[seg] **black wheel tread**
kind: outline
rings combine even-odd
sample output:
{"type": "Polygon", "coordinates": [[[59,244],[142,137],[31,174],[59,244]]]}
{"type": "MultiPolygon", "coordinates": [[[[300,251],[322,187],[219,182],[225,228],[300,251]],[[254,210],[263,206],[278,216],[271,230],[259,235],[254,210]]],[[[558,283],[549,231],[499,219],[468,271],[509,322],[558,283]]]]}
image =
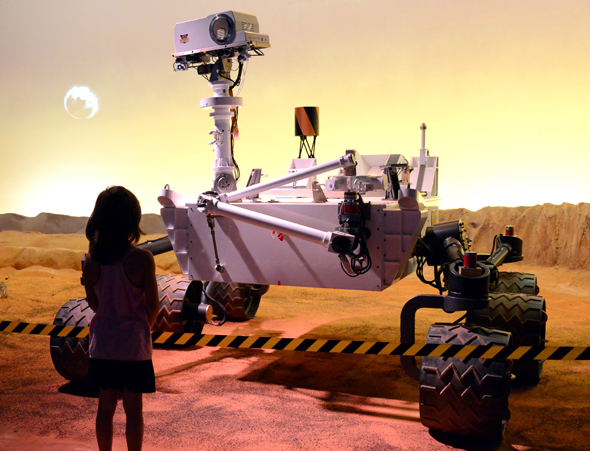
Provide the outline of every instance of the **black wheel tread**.
{"type": "Polygon", "coordinates": [[[184,333],[187,325],[183,318],[182,311],[183,303],[185,302],[186,294],[191,282],[188,276],[180,275],[157,275],[157,282],[158,290],[160,301],[160,309],[155,323],[151,330],[154,332],[165,332],[184,333]]]}
{"type": "MultiPolygon", "coordinates": [[[[508,362],[500,360],[496,361],[476,359],[467,359],[432,357],[423,357],[420,381],[420,413],[422,424],[438,431],[462,435],[499,438],[509,417],[508,400],[510,379],[508,362]]],[[[507,345],[510,341],[510,333],[476,326],[436,324],[430,327],[426,344],[457,344],[486,345],[493,343],[507,345]]]]}
{"type": "MultiPolygon", "coordinates": [[[[83,383],[86,379],[88,368],[88,338],[56,337],[50,337],[50,352],[53,363],[56,370],[60,375],[66,379],[74,382],[83,383]]],[[[59,310],[53,323],[55,325],[87,327],[89,326],[94,313],[87,304],[86,298],[78,298],[67,301],[59,310]]]]}
{"type": "MultiPolygon", "coordinates": [[[[490,293],[490,303],[488,308],[468,312],[466,322],[500,329],[512,333],[512,346],[539,346],[543,344],[545,339],[547,316],[545,298],[538,296],[531,296],[523,294],[507,293],[490,293]]],[[[543,361],[533,361],[515,360],[513,370],[516,377],[516,381],[528,384],[535,384],[539,382],[543,364],[543,361]]]]}
{"type": "Polygon", "coordinates": [[[535,274],[515,272],[500,272],[498,282],[492,292],[497,293],[519,293],[536,296],[539,292],[539,288],[537,284],[537,278],[535,274]]]}
{"type": "MultiPolygon", "coordinates": [[[[256,288],[248,284],[236,283],[210,282],[207,288],[207,293],[224,306],[229,320],[236,321],[244,321],[251,320],[255,315],[258,309],[261,295],[267,291],[267,286],[260,286],[260,288],[256,288]]],[[[214,305],[214,311],[219,314],[216,310],[214,305]]]]}
{"type": "MultiPolygon", "coordinates": [[[[202,329],[202,323],[183,321],[182,312],[183,303],[187,301],[187,295],[191,282],[187,276],[169,275],[156,276],[160,301],[160,308],[156,322],[152,330],[156,332],[187,332],[200,333],[202,329]]],[[[51,337],[50,342],[50,350],[54,367],[61,376],[70,381],[81,383],[85,382],[88,370],[89,348],[89,338],[51,337]]],[[[87,303],[86,298],[79,298],[68,301],[61,307],[56,316],[53,324],[60,325],[88,327],[94,315],[87,303]]]]}

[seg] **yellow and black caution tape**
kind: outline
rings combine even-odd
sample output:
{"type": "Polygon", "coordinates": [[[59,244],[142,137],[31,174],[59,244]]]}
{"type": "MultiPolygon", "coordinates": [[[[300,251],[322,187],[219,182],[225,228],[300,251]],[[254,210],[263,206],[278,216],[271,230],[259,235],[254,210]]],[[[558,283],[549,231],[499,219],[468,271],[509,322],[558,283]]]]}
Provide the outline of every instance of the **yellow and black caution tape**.
{"type": "MultiPolygon", "coordinates": [[[[590,347],[572,347],[568,346],[552,347],[532,347],[528,346],[514,347],[495,345],[484,346],[439,344],[406,344],[390,342],[377,342],[344,340],[266,337],[231,335],[214,335],[187,333],[153,332],[152,337],[154,344],[169,346],[199,346],[222,347],[245,349],[258,349],[330,353],[403,356],[421,356],[467,358],[527,360],[590,360],[590,347]]],[[[40,335],[75,338],[86,338],[89,332],[87,327],[63,326],[0,321],[0,331],[32,335],[40,335]]]]}
{"type": "Polygon", "coordinates": [[[0,332],[9,332],[18,333],[26,335],[40,335],[64,337],[84,338],[88,336],[89,332],[88,327],[61,326],[18,322],[0,321],[0,332]]]}

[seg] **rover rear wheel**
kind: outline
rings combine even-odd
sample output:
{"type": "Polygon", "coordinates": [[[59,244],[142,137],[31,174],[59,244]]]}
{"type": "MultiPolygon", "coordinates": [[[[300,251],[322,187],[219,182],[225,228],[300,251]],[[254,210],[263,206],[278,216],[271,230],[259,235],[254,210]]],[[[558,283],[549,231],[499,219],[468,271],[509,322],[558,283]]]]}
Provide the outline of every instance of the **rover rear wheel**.
{"type": "MultiPolygon", "coordinates": [[[[483,437],[493,439],[501,439],[510,416],[508,401],[510,387],[510,363],[505,360],[486,360],[474,358],[468,359],[437,357],[422,357],[420,377],[420,417],[423,425],[437,431],[459,435],[483,437]]],[[[460,324],[433,324],[430,329],[426,340],[426,344],[441,344],[482,345],[495,344],[508,345],[510,341],[510,334],[504,331],[460,324]]]]}
{"type": "MultiPolygon", "coordinates": [[[[203,324],[188,318],[184,309],[186,303],[200,303],[201,286],[200,282],[190,281],[187,276],[177,275],[163,275],[157,277],[158,291],[160,302],[160,308],[157,319],[151,331],[158,332],[201,333],[203,324]]],[[[88,338],[50,337],[50,353],[55,368],[62,377],[73,382],[84,383],[87,377],[89,356],[88,352],[89,344],[88,338]]],[[[53,323],[55,325],[89,327],[94,314],[84,297],[67,301],[58,312],[53,323]]]]}
{"type": "MultiPolygon", "coordinates": [[[[88,371],[88,338],[56,337],[50,337],[50,352],[53,364],[58,373],[67,380],[78,383],[84,383],[86,379],[88,371]]],[[[70,300],[63,305],[58,312],[53,322],[54,325],[65,326],[69,326],[88,327],[94,314],[88,305],[86,298],[78,298],[70,300]]]]}
{"type": "MultiPolygon", "coordinates": [[[[466,322],[472,324],[504,330],[512,333],[512,346],[531,346],[535,347],[543,345],[545,341],[547,314],[544,297],[510,293],[490,293],[490,302],[488,308],[468,312],[466,322]]],[[[514,360],[513,373],[518,383],[531,384],[538,383],[542,372],[543,361],[514,360]]]]}
{"type": "MultiPolygon", "coordinates": [[[[207,294],[223,305],[227,313],[227,319],[233,321],[246,321],[254,318],[258,309],[261,297],[264,294],[268,291],[269,285],[256,285],[237,283],[209,282],[206,288],[207,294]]],[[[221,315],[221,311],[213,304],[215,314],[221,315]]]]}
{"type": "Polygon", "coordinates": [[[514,272],[500,272],[499,275],[498,281],[495,288],[490,292],[499,293],[520,293],[535,296],[539,294],[539,288],[537,284],[537,276],[534,274],[514,272]]]}

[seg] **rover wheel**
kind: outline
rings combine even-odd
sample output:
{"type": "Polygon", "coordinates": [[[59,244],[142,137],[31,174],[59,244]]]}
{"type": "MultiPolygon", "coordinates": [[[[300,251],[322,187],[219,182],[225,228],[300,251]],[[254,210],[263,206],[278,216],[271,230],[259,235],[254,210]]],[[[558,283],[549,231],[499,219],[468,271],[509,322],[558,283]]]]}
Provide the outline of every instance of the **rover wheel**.
{"type": "Polygon", "coordinates": [[[539,294],[539,288],[537,284],[537,278],[535,274],[512,272],[500,272],[499,275],[498,282],[495,288],[490,292],[499,293],[520,293],[535,296],[539,294]]]}
{"type": "Polygon", "coordinates": [[[157,281],[158,291],[160,302],[160,309],[155,323],[151,330],[155,332],[196,333],[201,333],[203,328],[203,324],[190,318],[187,312],[187,304],[198,305],[201,299],[202,283],[195,281],[191,281],[188,276],[182,275],[157,275],[157,281]]]}
{"type": "MultiPolygon", "coordinates": [[[[468,312],[466,322],[483,326],[495,328],[511,332],[513,346],[541,346],[545,341],[547,315],[545,301],[543,297],[506,293],[490,293],[490,303],[488,308],[468,312]]],[[[515,376],[518,383],[531,384],[538,383],[542,372],[543,362],[539,361],[515,360],[512,372],[515,376]]]]}
{"type": "MultiPolygon", "coordinates": [[[[55,368],[62,377],[73,382],[84,383],[86,379],[88,371],[88,338],[54,337],[50,337],[50,353],[55,368]]],[[[94,314],[88,305],[86,298],[71,299],[63,305],[58,312],[53,323],[54,325],[88,327],[94,314]]]]}
{"type": "MultiPolygon", "coordinates": [[[[510,386],[510,362],[503,360],[466,359],[438,357],[422,357],[420,378],[420,417],[423,425],[437,431],[459,435],[496,439],[501,439],[510,416],[508,401],[510,386]]],[[[495,344],[508,345],[510,341],[510,334],[506,332],[477,326],[468,326],[461,324],[433,324],[430,329],[426,340],[426,344],[457,344],[482,345],[495,344]]]]}
{"type": "MultiPolygon", "coordinates": [[[[160,310],[152,331],[159,332],[201,333],[203,324],[186,317],[185,311],[186,303],[198,304],[200,300],[201,287],[200,282],[190,281],[187,276],[175,276],[165,275],[157,277],[158,290],[160,302],[160,310]]],[[[53,363],[58,373],[67,380],[82,383],[86,380],[88,369],[88,338],[50,337],[50,350],[53,363]]],[[[86,298],[78,298],[66,302],[58,312],[53,324],[58,325],[88,327],[94,314],[87,303],[86,298]]]]}
{"type": "MultiPolygon", "coordinates": [[[[233,321],[246,321],[254,318],[258,309],[261,297],[264,294],[268,291],[269,285],[255,285],[236,283],[209,282],[206,289],[207,294],[223,305],[227,313],[227,319],[233,321]]],[[[221,314],[215,306],[213,306],[216,314],[221,314]]]]}

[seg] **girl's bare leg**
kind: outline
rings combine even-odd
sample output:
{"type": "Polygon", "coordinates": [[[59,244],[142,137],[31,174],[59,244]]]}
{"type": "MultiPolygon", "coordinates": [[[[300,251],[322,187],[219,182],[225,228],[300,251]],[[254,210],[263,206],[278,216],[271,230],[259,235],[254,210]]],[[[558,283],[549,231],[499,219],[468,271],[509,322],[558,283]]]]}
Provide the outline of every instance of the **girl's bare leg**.
{"type": "Polygon", "coordinates": [[[141,451],[142,447],[143,435],[144,429],[143,416],[142,393],[135,393],[127,391],[124,391],[122,396],[123,400],[123,404],[126,416],[126,437],[128,449],[130,451],[141,451]]]}
{"type": "Polygon", "coordinates": [[[119,390],[109,389],[111,390],[101,390],[99,396],[99,404],[96,419],[96,432],[98,445],[100,451],[112,451],[113,431],[113,419],[117,404],[119,390]]]}

